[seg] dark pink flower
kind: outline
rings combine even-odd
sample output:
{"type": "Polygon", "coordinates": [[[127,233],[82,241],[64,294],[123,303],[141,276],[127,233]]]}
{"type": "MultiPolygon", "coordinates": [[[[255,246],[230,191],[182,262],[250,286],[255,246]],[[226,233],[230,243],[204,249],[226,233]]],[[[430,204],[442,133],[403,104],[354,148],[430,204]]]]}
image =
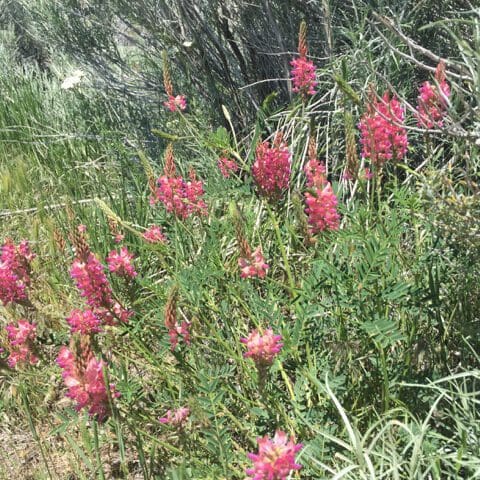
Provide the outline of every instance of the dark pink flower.
{"type": "Polygon", "coordinates": [[[113,303],[112,296],[112,291],[109,283],[104,271],[104,267],[94,253],[89,252],[86,262],[79,259],[75,259],[70,270],[70,274],[81,294],[86,300],[89,306],[96,308],[104,307],[107,308],[113,303]]]}
{"type": "Polygon", "coordinates": [[[239,166],[238,165],[234,160],[226,158],[227,157],[221,157],[218,161],[218,166],[224,178],[229,178],[231,174],[231,173],[235,173],[239,170],[239,166]]]}
{"type": "Polygon", "coordinates": [[[272,329],[269,328],[262,334],[256,329],[251,332],[247,338],[242,338],[240,341],[246,345],[247,351],[244,355],[244,357],[253,359],[255,363],[270,365],[283,346],[281,335],[275,335],[272,329]]]}
{"type": "Polygon", "coordinates": [[[252,174],[259,189],[262,194],[272,199],[278,199],[289,186],[291,167],[290,161],[291,157],[287,144],[282,140],[283,136],[281,132],[277,132],[272,147],[268,141],[260,142],[256,150],[256,157],[252,169],[252,174]]]}
{"type": "Polygon", "coordinates": [[[119,252],[114,250],[110,252],[106,260],[110,272],[114,273],[119,276],[134,278],[137,274],[134,267],[133,262],[134,255],[128,251],[128,247],[122,247],[119,252]]]}
{"type": "Polygon", "coordinates": [[[38,358],[33,351],[33,345],[36,335],[36,324],[28,322],[27,320],[19,319],[16,325],[12,323],[6,325],[7,337],[11,348],[9,356],[7,360],[8,365],[13,369],[18,363],[25,364],[29,364],[33,365],[38,362],[38,358]]]}
{"type": "Polygon", "coordinates": [[[203,215],[207,215],[207,206],[202,197],[204,193],[202,181],[196,180],[195,175],[191,173],[189,182],[180,177],[170,177],[166,175],[161,176],[157,181],[157,186],[154,195],[151,199],[151,205],[159,201],[164,204],[167,211],[173,213],[183,219],[195,214],[203,215]]]}
{"type": "Polygon", "coordinates": [[[337,205],[338,201],[336,196],[332,189],[331,184],[327,182],[326,186],[322,188],[318,187],[314,187],[312,192],[307,191],[305,194],[305,199],[306,207],[305,212],[308,218],[308,222],[311,234],[315,234],[325,230],[336,230],[339,228],[340,216],[337,211],[337,205]]]}
{"type": "Polygon", "coordinates": [[[89,335],[93,333],[97,333],[101,331],[102,320],[96,315],[94,311],[88,309],[83,311],[79,309],[73,309],[67,319],[67,321],[71,327],[71,333],[78,332],[85,335],[89,335]]]}
{"type": "Polygon", "coordinates": [[[26,288],[30,285],[31,280],[30,278],[31,262],[35,256],[30,250],[28,242],[22,241],[19,245],[15,245],[11,239],[7,239],[0,250],[0,301],[5,305],[25,301],[27,298],[26,288]]]}
{"type": "Polygon", "coordinates": [[[407,151],[408,144],[406,128],[403,126],[404,118],[404,110],[401,106],[399,101],[394,96],[391,100],[389,93],[385,93],[380,101],[374,98],[371,99],[366,112],[363,116],[359,124],[361,135],[360,143],[362,144],[362,156],[369,159],[371,163],[379,167],[383,166],[386,161],[391,160],[399,161],[403,159],[407,151]]]}
{"type": "Polygon", "coordinates": [[[293,91],[296,93],[300,93],[304,96],[309,95],[313,95],[316,93],[315,88],[318,83],[316,80],[316,69],[314,64],[305,57],[301,56],[289,62],[293,67],[292,71],[293,91]]]}
{"type": "Polygon", "coordinates": [[[246,469],[246,474],[253,480],[285,480],[292,470],[298,470],[303,467],[295,462],[295,457],[297,453],[303,447],[302,444],[295,444],[293,440],[288,440],[287,434],[278,429],[272,441],[268,436],[257,439],[259,449],[257,454],[249,453],[248,457],[253,463],[253,468],[246,469]]]}

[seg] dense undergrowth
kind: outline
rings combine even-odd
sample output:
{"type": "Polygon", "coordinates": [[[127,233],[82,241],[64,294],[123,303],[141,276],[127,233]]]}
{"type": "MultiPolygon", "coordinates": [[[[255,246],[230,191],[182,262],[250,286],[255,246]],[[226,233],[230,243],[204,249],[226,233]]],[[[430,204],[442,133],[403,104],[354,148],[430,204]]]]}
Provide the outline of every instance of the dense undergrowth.
{"type": "MultiPolygon", "coordinates": [[[[306,73],[290,103],[278,106],[275,92],[261,101],[251,125],[236,117],[235,103],[224,105],[210,118],[201,107],[205,101],[169,63],[168,53],[162,58],[164,89],[144,119],[141,104],[119,97],[90,72],[71,89],[61,88],[62,79],[70,71],[70,57],[58,57],[48,71],[14,63],[9,31],[1,47],[0,168],[1,311],[0,434],[6,446],[0,457],[1,478],[78,478],[241,479],[247,475],[254,478],[419,479],[480,478],[479,384],[479,239],[478,131],[480,12],[466,7],[429,28],[449,44],[445,62],[401,34],[400,23],[366,10],[357,29],[340,31],[341,53],[317,66],[315,79],[306,73]],[[270,477],[262,476],[259,458],[248,456],[278,432],[286,432],[290,443],[279,446],[289,451],[283,475],[273,465],[270,477]],[[25,253],[6,283],[9,237],[17,245],[26,238],[35,258],[25,253]],[[22,318],[35,325],[35,333],[17,333],[22,318]],[[95,273],[85,278],[85,264],[95,264],[95,273]],[[433,103],[417,103],[422,91],[433,103]],[[85,397],[85,384],[96,387],[85,397]],[[169,189],[185,196],[180,202],[169,189]]],[[[299,53],[286,56],[307,61],[304,27],[300,29],[299,53]]]]}

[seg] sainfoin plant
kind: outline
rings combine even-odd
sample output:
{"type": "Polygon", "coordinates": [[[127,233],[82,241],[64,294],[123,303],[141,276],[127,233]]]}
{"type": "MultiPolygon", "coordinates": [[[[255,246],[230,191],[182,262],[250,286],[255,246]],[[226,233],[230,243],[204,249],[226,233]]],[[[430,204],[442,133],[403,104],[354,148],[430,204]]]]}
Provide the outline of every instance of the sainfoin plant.
{"type": "MultiPolygon", "coordinates": [[[[420,46],[425,26],[424,3],[409,10],[397,5],[337,4],[333,2],[293,2],[288,12],[279,2],[204,2],[186,9],[171,2],[144,1],[126,18],[120,10],[134,3],[106,1],[102,8],[82,5],[74,8],[78,27],[98,26],[99,10],[117,20],[126,43],[142,38],[139,50],[128,44],[102,51],[118,67],[117,50],[130,61],[124,70],[126,99],[100,81],[103,60],[97,57],[97,77],[90,76],[68,92],[55,90],[56,59],[49,74],[38,73],[18,82],[21,99],[3,79],[29,72],[6,63],[0,81],[5,100],[1,108],[0,227],[3,242],[0,253],[0,425],[5,427],[6,468],[0,461],[0,477],[83,478],[282,480],[301,479],[436,480],[477,477],[480,468],[478,320],[480,301],[477,107],[476,50],[447,44],[446,31],[420,46]],[[251,39],[273,38],[298,21],[303,16],[296,52],[294,34],[259,47],[251,39]],[[152,5],[151,25],[169,25],[148,39],[142,20],[145,6],[152,5]],[[134,80],[158,85],[148,94],[132,87],[134,80]],[[32,111],[16,118],[24,97],[30,99],[32,111]],[[19,439],[28,451],[28,466],[14,447],[19,439]],[[211,13],[219,20],[215,28],[199,29],[211,13]],[[209,67],[207,82],[197,80],[197,71],[209,67]],[[165,47],[163,63],[156,55],[165,47]]],[[[456,30],[463,15],[428,26],[475,34],[471,17],[456,30]]],[[[70,21],[73,6],[55,2],[56,22],[70,21]]],[[[91,46],[98,54],[111,38],[110,33],[91,46]]],[[[40,40],[41,25],[35,22],[27,32],[40,40]]],[[[448,8],[436,3],[435,14],[448,8]]]]}

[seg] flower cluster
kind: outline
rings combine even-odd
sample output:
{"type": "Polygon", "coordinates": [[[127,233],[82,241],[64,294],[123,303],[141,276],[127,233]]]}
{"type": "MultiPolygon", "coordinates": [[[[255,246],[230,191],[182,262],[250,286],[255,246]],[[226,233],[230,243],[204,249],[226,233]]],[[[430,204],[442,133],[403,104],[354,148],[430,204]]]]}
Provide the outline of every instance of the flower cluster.
{"type": "Polygon", "coordinates": [[[30,285],[30,264],[35,255],[31,252],[27,241],[22,241],[17,247],[11,239],[7,239],[1,248],[0,261],[0,301],[5,305],[12,303],[18,303],[27,300],[26,288],[30,285]]]}
{"type": "Polygon", "coordinates": [[[95,254],[89,251],[86,255],[86,260],[80,258],[76,258],[73,263],[70,272],[71,277],[73,278],[78,288],[95,315],[103,321],[107,325],[114,325],[116,321],[127,322],[134,313],[123,308],[118,302],[114,301],[111,287],[105,274],[104,267],[95,254]]]}
{"type": "Polygon", "coordinates": [[[157,186],[155,190],[154,195],[149,201],[152,205],[158,202],[163,203],[167,211],[173,213],[184,220],[191,215],[198,214],[207,215],[207,206],[202,197],[204,193],[203,185],[202,181],[196,180],[195,175],[191,174],[188,181],[181,177],[170,177],[166,175],[161,176],[157,181],[157,186]]]}
{"type": "Polygon", "coordinates": [[[237,163],[233,160],[226,157],[221,157],[218,161],[218,166],[224,178],[229,178],[232,173],[236,173],[239,169],[239,167],[237,163]]]}
{"type": "Polygon", "coordinates": [[[159,418],[159,422],[163,424],[168,424],[174,427],[179,428],[183,428],[185,424],[189,417],[190,411],[188,407],[181,407],[173,411],[169,410],[165,414],[163,418],[159,418]]]}
{"type": "Polygon", "coordinates": [[[240,268],[241,272],[241,278],[246,278],[258,276],[260,278],[264,278],[269,268],[269,265],[265,263],[261,247],[259,246],[247,257],[240,257],[238,260],[238,264],[240,268]]]}
{"type": "Polygon", "coordinates": [[[329,182],[324,188],[314,188],[313,193],[307,192],[305,194],[305,199],[306,207],[305,212],[308,217],[308,222],[311,234],[315,234],[325,230],[337,230],[339,227],[340,216],[337,211],[337,206],[338,200],[329,182]]]}
{"type": "Polygon", "coordinates": [[[256,329],[251,332],[247,338],[242,338],[240,341],[245,344],[247,348],[247,352],[243,353],[245,358],[252,358],[257,365],[271,365],[275,357],[280,351],[283,345],[281,335],[275,335],[272,329],[268,328],[263,335],[256,329]]]}
{"type": "Polygon", "coordinates": [[[176,350],[179,340],[180,335],[184,341],[188,346],[190,343],[190,334],[191,322],[185,320],[181,322],[178,322],[177,317],[177,304],[178,290],[175,286],[169,294],[166,305],[165,304],[164,319],[165,325],[168,331],[171,348],[172,351],[176,350]]]}
{"type": "Polygon", "coordinates": [[[303,467],[295,462],[296,453],[302,449],[302,444],[295,444],[293,440],[289,440],[285,432],[277,430],[273,439],[271,439],[266,436],[257,439],[258,445],[258,453],[249,453],[248,457],[253,463],[253,468],[246,469],[246,474],[253,480],[286,480],[289,474],[293,470],[298,470],[303,467]]]}
{"type": "Polygon", "coordinates": [[[34,364],[38,362],[38,358],[33,352],[33,342],[36,336],[36,325],[25,320],[18,320],[17,325],[11,323],[6,326],[7,336],[11,349],[7,362],[10,367],[13,368],[19,363],[28,364],[34,364]]]}
{"type": "Polygon", "coordinates": [[[306,165],[304,170],[307,178],[306,184],[309,189],[305,194],[306,213],[308,218],[309,230],[311,234],[315,234],[325,230],[337,230],[339,226],[340,216],[337,211],[337,205],[338,201],[330,183],[327,181],[325,166],[315,159],[311,159],[306,165]]]}
{"type": "Polygon", "coordinates": [[[316,93],[315,88],[318,83],[316,80],[316,69],[314,64],[305,57],[300,57],[292,60],[290,63],[293,68],[291,73],[293,84],[293,91],[296,93],[301,93],[304,97],[308,95],[313,95],[316,93]]]}
{"type": "Polygon", "coordinates": [[[291,156],[287,145],[283,140],[283,136],[281,132],[277,132],[272,147],[268,141],[260,142],[256,149],[256,157],[252,169],[252,174],[257,185],[261,193],[267,197],[275,199],[281,196],[284,190],[288,190],[291,170],[290,160],[291,156]]]}
{"type": "Polygon", "coordinates": [[[186,101],[186,97],[183,95],[176,95],[178,96],[169,95],[168,99],[164,104],[165,107],[172,112],[174,112],[178,110],[184,111],[185,110],[187,106],[186,101]]]}
{"type": "Polygon", "coordinates": [[[71,333],[79,332],[84,335],[88,335],[100,332],[101,328],[102,320],[95,314],[93,310],[88,309],[83,311],[79,309],[75,309],[70,312],[69,318],[67,316],[67,321],[71,328],[71,333]]]}
{"type": "Polygon", "coordinates": [[[436,69],[435,76],[436,84],[432,85],[429,81],[424,82],[419,89],[417,112],[417,122],[420,127],[431,129],[436,126],[443,127],[443,118],[446,112],[448,105],[448,99],[451,93],[450,86],[446,80],[445,71],[445,66],[444,62],[440,62],[436,69]]]}
{"type": "Polygon", "coordinates": [[[398,161],[403,159],[407,151],[408,144],[406,128],[403,125],[405,112],[400,103],[394,96],[391,100],[387,90],[380,101],[375,98],[371,99],[366,112],[362,117],[360,121],[359,126],[361,137],[360,141],[362,145],[362,156],[369,159],[374,166],[381,167],[387,160],[393,160],[398,161]]]}
{"type": "Polygon", "coordinates": [[[142,236],[145,241],[149,243],[162,243],[166,242],[166,238],[162,231],[161,227],[156,225],[152,225],[143,232],[142,236]]]}
{"type": "MultiPolygon", "coordinates": [[[[63,369],[62,376],[65,384],[68,388],[67,396],[77,402],[76,408],[77,412],[83,408],[88,408],[89,415],[96,416],[100,422],[109,414],[109,403],[108,394],[103,373],[105,363],[101,360],[96,359],[89,348],[84,348],[76,355],[65,346],[60,349],[57,359],[57,364],[63,369]]],[[[117,397],[120,395],[115,390],[114,386],[110,384],[110,393],[112,397],[117,397]]]]}
{"type": "Polygon", "coordinates": [[[119,276],[134,278],[134,277],[138,275],[132,262],[134,255],[128,251],[127,247],[121,247],[120,252],[114,251],[116,250],[111,251],[106,259],[109,270],[119,276]]]}

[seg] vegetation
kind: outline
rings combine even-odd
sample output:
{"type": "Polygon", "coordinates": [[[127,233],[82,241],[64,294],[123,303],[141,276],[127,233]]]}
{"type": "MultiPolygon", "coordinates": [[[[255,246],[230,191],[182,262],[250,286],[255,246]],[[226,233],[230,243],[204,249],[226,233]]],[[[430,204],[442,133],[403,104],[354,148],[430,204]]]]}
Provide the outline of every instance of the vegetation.
{"type": "Polygon", "coordinates": [[[117,478],[172,479],[437,479],[480,478],[479,365],[480,257],[479,192],[480,11],[467,1],[425,2],[322,2],[154,1],[109,1],[3,0],[1,13],[0,72],[0,419],[0,478],[64,479],[117,478]]]}

